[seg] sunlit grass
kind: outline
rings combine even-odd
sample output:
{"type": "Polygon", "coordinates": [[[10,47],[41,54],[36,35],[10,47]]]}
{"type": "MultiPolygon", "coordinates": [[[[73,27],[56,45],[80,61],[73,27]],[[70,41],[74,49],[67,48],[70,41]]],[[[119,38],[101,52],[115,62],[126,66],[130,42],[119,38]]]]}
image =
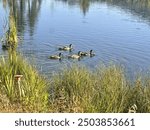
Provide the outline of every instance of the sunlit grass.
{"type": "Polygon", "coordinates": [[[54,77],[52,80],[51,88],[52,92],[54,111],[65,112],[105,112],[103,113],[114,112],[116,113],[121,112],[128,112],[130,107],[134,105],[135,103],[137,106],[137,111],[135,112],[150,112],[150,86],[148,80],[143,80],[143,82],[147,85],[145,86],[137,79],[134,84],[129,83],[124,74],[125,74],[122,67],[111,65],[109,66],[102,66],[98,67],[93,73],[84,67],[76,67],[74,66],[70,69],[66,69],[61,73],[54,77]]]}
{"type": "Polygon", "coordinates": [[[21,56],[17,56],[14,51],[9,54],[9,58],[2,57],[0,60],[0,111],[3,112],[85,112],[83,113],[90,112],[106,113],[111,112],[117,113],[124,112],[150,112],[150,77],[146,76],[143,78],[142,76],[137,78],[133,83],[130,83],[125,76],[124,68],[114,65],[106,66],[102,65],[98,67],[93,71],[90,70],[85,67],[81,66],[74,65],[70,68],[66,68],[61,72],[55,75],[50,79],[46,79],[39,74],[34,67],[27,63],[21,56]],[[15,78],[16,75],[23,75],[19,82],[15,78]]]}
{"type": "Polygon", "coordinates": [[[95,73],[90,71],[83,67],[75,67],[75,66],[70,69],[66,69],[65,71],[58,75],[53,79],[52,89],[54,89],[54,93],[55,101],[54,99],[55,109],[56,107],[58,111],[59,110],[61,109],[63,105],[58,103],[57,103],[60,97],[61,96],[59,96],[62,91],[63,95],[64,103],[66,109],[64,109],[64,111],[75,112],[122,112],[125,110],[126,104],[125,96],[127,95],[127,91],[126,82],[123,73],[120,68],[117,68],[114,66],[106,68],[100,68],[95,71],[95,73]]]}
{"type": "Polygon", "coordinates": [[[23,60],[21,56],[16,56],[16,54],[12,53],[11,52],[8,59],[2,57],[0,60],[0,93],[4,98],[0,98],[0,104],[6,99],[9,103],[4,107],[8,107],[16,105],[14,104],[18,105],[22,112],[23,111],[28,111],[32,112],[46,111],[47,107],[48,99],[48,95],[47,90],[48,84],[44,78],[40,76],[39,75],[35,69],[31,66],[24,60],[23,60]],[[15,78],[15,75],[21,75],[23,76],[20,81],[20,86],[18,86],[18,84],[15,78]]]}

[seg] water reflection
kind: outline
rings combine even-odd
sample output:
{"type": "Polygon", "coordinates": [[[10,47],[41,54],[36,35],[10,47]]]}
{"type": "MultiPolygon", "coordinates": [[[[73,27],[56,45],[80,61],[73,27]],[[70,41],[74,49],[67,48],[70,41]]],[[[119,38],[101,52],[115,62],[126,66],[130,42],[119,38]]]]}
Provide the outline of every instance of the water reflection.
{"type": "Polygon", "coordinates": [[[36,23],[40,9],[41,8],[42,0],[18,0],[20,1],[16,0],[0,0],[3,2],[3,6],[6,10],[8,5],[9,10],[10,9],[12,9],[14,16],[17,22],[18,30],[19,33],[22,34],[24,33],[26,26],[29,26],[30,30],[30,35],[33,35],[34,31],[34,27],[36,24],[36,23]]]}
{"type": "Polygon", "coordinates": [[[95,1],[87,0],[57,0],[55,1],[60,1],[64,2],[70,6],[77,5],[78,4],[79,5],[81,10],[82,10],[82,11],[85,16],[87,12],[88,12],[90,4],[90,2],[94,2],[95,1]]]}
{"type": "Polygon", "coordinates": [[[66,3],[71,6],[74,5],[79,5],[85,16],[88,11],[91,4],[96,2],[99,3],[107,3],[109,5],[113,6],[117,6],[127,11],[131,11],[129,12],[131,13],[138,16],[143,19],[148,20],[150,23],[150,0],[55,0],[57,1],[61,1],[66,3]]]}
{"type": "MultiPolygon", "coordinates": [[[[26,26],[28,25],[30,29],[30,35],[32,36],[34,32],[34,28],[38,19],[38,15],[41,8],[42,0],[0,0],[0,2],[3,2],[3,7],[6,9],[8,5],[8,7],[13,9],[14,14],[17,21],[17,25],[19,26],[18,30],[21,34],[24,33],[26,26]]],[[[91,4],[96,2],[97,3],[107,3],[108,5],[115,6],[119,7],[133,14],[138,16],[142,19],[147,20],[149,23],[150,21],[150,0],[54,0],[57,1],[61,1],[69,5],[70,6],[78,5],[79,7],[82,11],[85,16],[87,12],[88,12],[91,4]]]]}
{"type": "Polygon", "coordinates": [[[120,7],[123,9],[128,11],[134,15],[138,16],[142,19],[147,20],[149,23],[150,21],[150,14],[149,16],[150,12],[150,0],[99,0],[102,1],[107,2],[109,4],[120,7]]]}
{"type": "MultiPolygon", "coordinates": [[[[150,55],[150,40],[149,38],[150,30],[144,20],[148,23],[150,23],[150,0],[0,0],[0,15],[2,11],[3,13],[2,2],[4,7],[7,11],[7,9],[12,8],[17,21],[18,30],[24,38],[25,44],[19,44],[19,49],[25,56],[30,58],[34,56],[40,70],[44,73],[52,73],[59,68],[63,68],[63,63],[68,65],[74,62],[70,60],[66,59],[62,61],[62,64],[46,59],[51,54],[58,54],[57,46],[72,43],[76,49],[72,52],[76,54],[78,50],[87,51],[92,49],[96,52],[97,56],[93,58],[85,58],[79,62],[85,64],[93,68],[97,65],[99,61],[106,63],[112,61],[123,64],[129,68],[129,71],[135,72],[134,70],[141,68],[145,70],[149,67],[150,55]],[[82,17],[83,14],[87,17],[82,17]]],[[[69,55],[68,53],[64,53],[65,56],[69,55]]],[[[2,21],[0,24],[2,25],[2,21]]]]}

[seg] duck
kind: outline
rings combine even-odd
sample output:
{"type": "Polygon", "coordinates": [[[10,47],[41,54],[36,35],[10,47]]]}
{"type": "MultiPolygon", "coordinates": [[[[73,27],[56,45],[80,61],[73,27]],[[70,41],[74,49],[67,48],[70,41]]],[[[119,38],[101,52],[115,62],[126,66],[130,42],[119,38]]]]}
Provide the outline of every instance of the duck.
{"type": "Polygon", "coordinates": [[[82,52],[80,53],[82,57],[83,56],[89,56],[91,57],[95,56],[95,53],[93,53],[93,50],[90,50],[89,54],[88,52],[82,52]]]}
{"type": "Polygon", "coordinates": [[[90,50],[89,56],[91,57],[95,56],[95,53],[93,53],[93,50],[90,50]]]}
{"type": "Polygon", "coordinates": [[[69,58],[76,59],[80,59],[81,55],[81,51],[79,51],[78,54],[74,54],[67,57],[69,58]]]}
{"type": "Polygon", "coordinates": [[[49,56],[49,59],[57,59],[61,60],[62,53],[59,53],[59,55],[53,55],[49,56]]]}
{"type": "Polygon", "coordinates": [[[65,46],[58,48],[58,50],[69,51],[71,51],[73,48],[71,43],[69,46],[65,46]]]}

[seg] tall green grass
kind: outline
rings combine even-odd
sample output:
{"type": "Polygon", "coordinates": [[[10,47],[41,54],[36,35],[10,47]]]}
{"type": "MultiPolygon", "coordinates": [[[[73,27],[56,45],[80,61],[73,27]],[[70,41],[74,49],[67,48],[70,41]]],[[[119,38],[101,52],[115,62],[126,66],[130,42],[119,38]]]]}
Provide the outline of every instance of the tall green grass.
{"type": "Polygon", "coordinates": [[[55,75],[50,79],[46,79],[39,74],[34,67],[27,63],[22,57],[17,55],[14,52],[9,54],[9,58],[2,57],[0,60],[0,111],[3,112],[82,112],[86,113],[88,112],[92,113],[96,112],[101,113],[101,112],[106,113],[111,112],[116,113],[129,112],[129,109],[136,105],[137,107],[136,112],[150,112],[150,76],[139,77],[132,83],[129,82],[125,76],[124,68],[115,65],[105,66],[99,66],[96,70],[92,71],[82,66],[75,66],[75,65],[70,68],[66,68],[61,72],[55,75]],[[23,76],[20,82],[20,88],[15,79],[15,75],[23,75],[23,76]]]}
{"type": "Polygon", "coordinates": [[[53,101],[52,103],[54,107],[54,111],[65,112],[105,112],[103,113],[114,112],[116,113],[121,112],[128,112],[130,107],[136,104],[138,109],[137,112],[150,112],[150,81],[149,79],[145,80],[143,78],[143,83],[137,79],[134,84],[129,83],[127,79],[125,77],[125,73],[122,67],[111,65],[109,66],[103,66],[99,67],[93,72],[90,71],[84,67],[75,67],[75,66],[70,69],[66,69],[61,73],[55,76],[52,80],[51,88],[53,91],[53,93],[51,97],[53,97],[53,101]]]}
{"type": "Polygon", "coordinates": [[[12,51],[9,55],[9,58],[4,58],[3,56],[0,60],[0,82],[0,104],[4,104],[5,106],[3,107],[18,106],[19,106],[20,111],[24,112],[25,111],[34,112],[45,111],[47,110],[48,98],[48,90],[47,92],[48,83],[44,78],[40,76],[36,70],[24,60],[23,60],[21,56],[17,56],[14,51],[12,54],[12,51]],[[20,89],[17,87],[19,87],[15,79],[15,75],[23,75],[23,76],[20,82],[20,89]],[[3,103],[5,99],[8,103],[7,104],[3,103]],[[6,98],[1,98],[1,96],[4,97],[6,98]]]}

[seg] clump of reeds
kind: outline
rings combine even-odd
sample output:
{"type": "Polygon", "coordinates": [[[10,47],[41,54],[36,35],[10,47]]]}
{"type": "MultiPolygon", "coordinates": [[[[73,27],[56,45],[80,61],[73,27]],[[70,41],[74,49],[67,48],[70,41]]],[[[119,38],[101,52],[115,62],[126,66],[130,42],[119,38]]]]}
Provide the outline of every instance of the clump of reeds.
{"type": "Polygon", "coordinates": [[[99,73],[94,73],[90,71],[83,67],[72,67],[71,69],[67,69],[63,72],[55,77],[53,80],[53,84],[52,84],[54,91],[54,97],[57,97],[58,91],[61,86],[63,86],[64,91],[64,95],[67,102],[67,106],[66,110],[70,112],[122,112],[125,106],[123,106],[125,102],[124,98],[126,94],[126,88],[125,90],[126,85],[124,77],[122,71],[114,67],[112,68],[103,68],[102,71],[98,69],[99,73]]]}
{"type": "Polygon", "coordinates": [[[129,83],[127,79],[125,77],[122,67],[112,65],[108,66],[104,66],[98,67],[94,72],[90,71],[84,67],[77,67],[73,66],[73,67],[69,69],[65,69],[65,70],[54,77],[53,77],[51,86],[53,91],[53,104],[55,104],[55,108],[56,108],[54,111],[60,110],[61,107],[65,106],[65,111],[70,112],[103,112],[105,113],[112,112],[116,113],[121,112],[129,112],[129,107],[131,111],[132,108],[134,107],[130,106],[135,103],[136,103],[138,107],[139,108],[134,110],[134,112],[150,112],[150,93],[149,95],[150,89],[150,85],[147,84],[147,87],[144,87],[140,82],[136,80],[134,84],[129,83]],[[61,104],[58,104],[58,98],[61,91],[61,90],[62,85],[63,87],[63,99],[65,100],[64,105],[62,101],[61,104]]]}
{"type": "Polygon", "coordinates": [[[129,104],[128,107],[131,108],[130,106],[134,105],[132,104],[136,104],[136,105],[138,109],[133,110],[139,113],[148,112],[150,112],[150,77],[148,76],[141,76],[139,77],[138,77],[132,85],[131,84],[128,90],[128,95],[126,100],[127,100],[129,104]]]}
{"type": "MultiPolygon", "coordinates": [[[[14,104],[19,105],[22,110],[22,112],[24,111],[35,112],[39,112],[46,111],[48,106],[48,92],[47,90],[48,84],[44,78],[38,74],[38,72],[24,60],[23,60],[21,56],[17,56],[17,55],[13,53],[9,53],[9,58],[4,58],[3,56],[0,60],[0,81],[1,79],[0,88],[0,94],[4,96],[9,102],[9,105],[7,106],[14,106],[14,104]],[[22,77],[18,82],[18,78],[16,81],[16,76],[20,76],[18,75],[22,75],[22,77]],[[19,85],[18,83],[19,81],[19,85]]],[[[3,98],[0,99],[3,100],[3,98]]]]}
{"type": "MultiPolygon", "coordinates": [[[[83,109],[88,109],[88,107],[90,107],[89,100],[87,100],[91,98],[92,88],[92,86],[90,82],[90,77],[89,73],[86,69],[82,68],[80,69],[76,67],[74,67],[70,69],[67,69],[60,74],[58,75],[52,79],[53,83],[53,84],[50,85],[53,87],[54,97],[57,97],[57,90],[59,90],[60,86],[63,86],[64,91],[64,95],[67,103],[66,104],[65,106],[68,107],[65,109],[69,112],[83,112],[83,109]]],[[[55,103],[55,100],[54,101],[55,103]]]]}
{"type": "Polygon", "coordinates": [[[138,78],[132,83],[129,82],[125,76],[124,68],[114,65],[97,67],[94,71],[92,71],[82,66],[73,66],[70,68],[65,68],[62,72],[58,73],[54,76],[49,81],[44,78],[37,72],[35,68],[30,65],[13,51],[14,52],[9,53],[9,57],[7,58],[2,57],[0,60],[0,111],[3,112],[85,112],[83,113],[90,112],[106,113],[131,112],[150,112],[150,77],[142,78],[138,78]]]}

